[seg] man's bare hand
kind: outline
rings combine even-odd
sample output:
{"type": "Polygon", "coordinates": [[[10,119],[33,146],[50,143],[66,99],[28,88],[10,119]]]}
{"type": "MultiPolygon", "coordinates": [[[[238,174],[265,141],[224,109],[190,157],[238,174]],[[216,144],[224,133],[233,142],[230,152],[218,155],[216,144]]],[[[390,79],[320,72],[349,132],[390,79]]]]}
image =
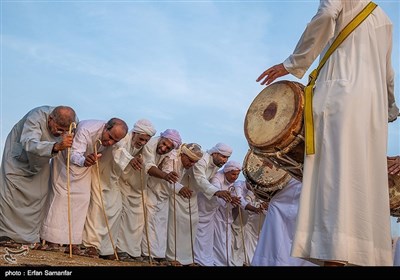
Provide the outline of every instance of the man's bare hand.
{"type": "Polygon", "coordinates": [[[192,190],[185,186],[186,187],[182,187],[179,192],[179,196],[180,195],[183,197],[188,199],[191,198],[193,191],[194,190],[192,190]]]}
{"type": "Polygon", "coordinates": [[[290,73],[284,68],[284,67],[282,63],[273,66],[264,71],[257,79],[256,82],[260,82],[261,85],[268,85],[278,78],[286,75],[290,73]]]}
{"type": "Polygon", "coordinates": [[[70,133],[65,133],[60,137],[62,137],[61,141],[54,144],[53,151],[54,152],[62,151],[63,150],[71,147],[73,143],[74,134],[73,133],[69,134],[70,133]]]}
{"type": "Polygon", "coordinates": [[[220,198],[221,198],[226,202],[230,203],[232,201],[232,197],[229,191],[223,190],[221,190],[216,192],[215,191],[214,195],[220,198]]]}
{"type": "Polygon", "coordinates": [[[170,183],[176,183],[178,181],[179,177],[177,173],[173,171],[169,173],[166,173],[165,177],[163,179],[169,182],[170,183]]]}
{"type": "Polygon", "coordinates": [[[387,159],[388,169],[388,174],[395,175],[395,174],[400,175],[400,156],[389,157],[388,155],[387,159]]]}
{"type": "Polygon", "coordinates": [[[134,170],[140,170],[142,169],[143,161],[141,157],[135,157],[131,159],[130,164],[134,170]]]}
{"type": "Polygon", "coordinates": [[[85,157],[84,166],[87,167],[91,166],[95,164],[96,164],[96,162],[102,155],[103,154],[99,153],[97,155],[94,153],[90,154],[89,154],[85,157]]]}

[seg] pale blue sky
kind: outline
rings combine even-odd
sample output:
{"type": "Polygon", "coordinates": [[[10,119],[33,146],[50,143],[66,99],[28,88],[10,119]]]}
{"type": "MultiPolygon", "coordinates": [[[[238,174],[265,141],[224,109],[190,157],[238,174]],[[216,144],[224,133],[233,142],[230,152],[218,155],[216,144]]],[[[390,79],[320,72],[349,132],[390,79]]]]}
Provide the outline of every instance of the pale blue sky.
{"type": "MultiPolygon", "coordinates": [[[[154,123],[159,133],[169,127],[179,130],[184,142],[197,142],[206,150],[218,142],[224,142],[232,146],[234,150],[231,159],[242,162],[248,148],[243,126],[245,115],[251,102],[264,87],[254,81],[269,66],[282,62],[293,50],[304,28],[316,11],[319,1],[127,1],[1,1],[1,155],[3,151],[5,138],[12,127],[26,112],[35,107],[43,105],[69,105],[75,109],[80,119],[108,119],[115,116],[126,120],[130,128],[138,118],[147,118],[154,123]]],[[[394,25],[393,63],[396,73],[396,98],[400,104],[399,84],[399,47],[400,5],[398,0],[374,1],[388,13],[394,25]]],[[[389,125],[389,154],[400,154],[399,127],[400,121],[389,125]]],[[[283,79],[296,80],[293,76],[287,76],[283,79]]],[[[301,82],[306,85],[307,75],[301,82]]]]}

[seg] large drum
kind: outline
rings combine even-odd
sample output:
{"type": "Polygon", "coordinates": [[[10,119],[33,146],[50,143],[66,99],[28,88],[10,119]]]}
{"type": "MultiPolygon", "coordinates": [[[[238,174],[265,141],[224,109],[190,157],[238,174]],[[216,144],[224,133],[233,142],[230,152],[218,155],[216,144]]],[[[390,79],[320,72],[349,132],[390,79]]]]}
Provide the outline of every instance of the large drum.
{"type": "Polygon", "coordinates": [[[269,202],[275,194],[276,194],[287,185],[291,177],[287,172],[274,166],[272,162],[268,158],[260,156],[256,154],[249,150],[246,155],[244,160],[243,167],[243,174],[246,179],[250,184],[252,190],[256,197],[266,202],[269,202]]]}
{"type": "MultiPolygon", "coordinates": [[[[400,217],[400,176],[398,175],[393,175],[389,174],[388,176],[389,190],[390,210],[391,216],[398,217],[400,217]]],[[[390,165],[390,163],[391,159],[388,159],[388,165],[390,165]]]]}
{"type": "Polygon", "coordinates": [[[278,81],[263,89],[256,97],[251,104],[246,114],[244,126],[245,135],[249,145],[253,152],[263,157],[267,157],[278,167],[285,170],[297,179],[302,180],[302,172],[304,160],[304,140],[303,117],[304,101],[303,92],[304,86],[300,83],[289,81],[278,81]]]}

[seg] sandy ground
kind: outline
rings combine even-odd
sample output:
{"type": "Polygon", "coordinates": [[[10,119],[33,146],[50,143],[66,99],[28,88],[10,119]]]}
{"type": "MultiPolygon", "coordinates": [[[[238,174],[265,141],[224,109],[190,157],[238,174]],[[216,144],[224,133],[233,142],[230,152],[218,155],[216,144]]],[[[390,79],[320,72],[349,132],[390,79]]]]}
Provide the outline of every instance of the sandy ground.
{"type": "Polygon", "coordinates": [[[20,250],[13,248],[7,248],[8,252],[6,251],[6,247],[0,247],[0,266],[18,266],[27,267],[60,266],[149,266],[149,263],[115,261],[73,255],[71,259],[68,254],[61,252],[56,252],[36,250],[20,250]]]}

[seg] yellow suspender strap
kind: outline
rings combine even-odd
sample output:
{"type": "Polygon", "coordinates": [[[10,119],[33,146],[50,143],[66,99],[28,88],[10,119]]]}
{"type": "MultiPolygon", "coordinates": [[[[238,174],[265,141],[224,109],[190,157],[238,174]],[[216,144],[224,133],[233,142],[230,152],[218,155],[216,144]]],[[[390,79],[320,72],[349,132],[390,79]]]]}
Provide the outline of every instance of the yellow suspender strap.
{"type": "Polygon", "coordinates": [[[304,90],[305,98],[304,116],[305,134],[305,138],[306,154],[308,155],[315,154],[314,132],[313,115],[312,102],[313,94],[313,90],[317,78],[321,69],[324,65],[329,57],[342,42],[349,36],[352,31],[364,21],[371,12],[375,9],[377,5],[371,1],[350,23],[346,25],[346,26],[338,35],[320,62],[317,68],[313,70],[309,76],[309,80],[307,85],[304,90]]]}

